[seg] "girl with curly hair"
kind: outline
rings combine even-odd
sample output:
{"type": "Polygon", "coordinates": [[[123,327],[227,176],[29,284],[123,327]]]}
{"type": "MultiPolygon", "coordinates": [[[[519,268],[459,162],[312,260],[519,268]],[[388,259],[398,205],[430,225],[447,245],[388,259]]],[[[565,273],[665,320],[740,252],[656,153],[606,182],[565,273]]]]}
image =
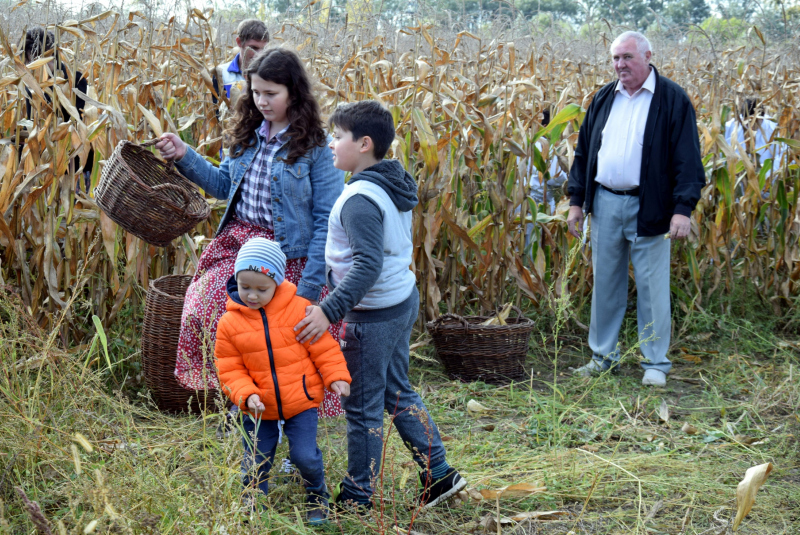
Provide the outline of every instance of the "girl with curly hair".
{"type": "MultiPolygon", "coordinates": [[[[234,119],[223,137],[229,153],[217,168],[188,146],[176,134],[163,134],[156,146],[164,159],[173,161],[182,174],[215,198],[228,199],[227,207],[214,239],[202,254],[196,274],[187,292],[182,318],[175,376],[184,388],[201,390],[219,388],[219,382],[214,366],[214,346],[218,320],[226,310],[226,281],[233,275],[236,256],[242,245],[252,238],[261,237],[278,242],[287,259],[285,278],[297,286],[297,294],[315,304],[326,298],[325,269],[325,248],[330,210],[344,188],[344,173],[335,168],[310,78],[298,54],[285,48],[271,48],[263,51],[251,60],[246,70],[246,88],[236,103],[234,119]]],[[[339,397],[327,391],[319,415],[330,416],[342,414],[339,397]]],[[[332,325],[329,332],[339,341],[340,325],[332,325]]]]}

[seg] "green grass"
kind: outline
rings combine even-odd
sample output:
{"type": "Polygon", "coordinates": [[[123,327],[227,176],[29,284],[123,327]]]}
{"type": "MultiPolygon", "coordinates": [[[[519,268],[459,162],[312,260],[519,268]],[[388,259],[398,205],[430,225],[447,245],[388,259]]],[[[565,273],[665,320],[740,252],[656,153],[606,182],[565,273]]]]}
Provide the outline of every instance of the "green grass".
{"type": "MultiPolygon", "coordinates": [[[[434,360],[432,346],[422,346],[412,359],[412,379],[443,433],[450,463],[463,472],[473,489],[495,489],[524,482],[548,488],[530,496],[452,503],[429,512],[408,511],[417,492],[417,472],[395,431],[389,434],[383,482],[383,507],[366,518],[343,517],[323,528],[310,529],[303,526],[303,492],[297,483],[276,481],[262,516],[248,517],[240,512],[240,440],[235,436],[221,442],[215,438],[220,412],[199,417],[163,415],[150,405],[138,377],[137,310],[128,310],[108,333],[111,370],[99,346],[89,355],[89,343],[74,349],[55,348],[11,299],[0,300],[0,409],[1,511],[0,533],[27,534],[37,530],[16,486],[41,507],[43,520],[54,533],[82,533],[95,520],[94,533],[398,533],[414,532],[428,534],[498,533],[487,518],[536,511],[567,511],[560,520],[502,525],[501,533],[689,533],[719,533],[735,512],[735,489],[747,468],[770,461],[775,466],[739,533],[797,533],[800,522],[800,465],[797,439],[800,434],[800,364],[798,336],[751,298],[748,307],[730,300],[751,313],[734,317],[722,306],[705,305],[705,313],[675,313],[671,378],[666,389],[644,388],[635,357],[635,310],[627,316],[621,341],[631,350],[620,377],[572,378],[567,367],[579,367],[588,357],[584,332],[553,323],[552,315],[535,318],[543,334],[534,336],[527,365],[531,380],[501,387],[452,381],[434,360]],[[472,415],[465,407],[472,398],[490,410],[472,415]],[[686,422],[698,430],[693,436],[680,430],[686,422]],[[663,403],[670,413],[666,423],[658,415],[663,403]],[[91,444],[91,452],[82,447],[78,432],[91,444]]],[[[347,465],[344,418],[321,420],[319,437],[330,484],[342,479],[347,465]]],[[[285,443],[279,447],[278,457],[287,454],[285,443]]]]}

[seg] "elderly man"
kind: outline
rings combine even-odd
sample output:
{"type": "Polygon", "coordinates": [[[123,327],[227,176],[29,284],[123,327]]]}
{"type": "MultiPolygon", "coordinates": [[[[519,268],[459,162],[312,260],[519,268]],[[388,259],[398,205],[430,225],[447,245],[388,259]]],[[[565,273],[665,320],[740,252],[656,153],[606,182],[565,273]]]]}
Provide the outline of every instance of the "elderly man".
{"type": "Polygon", "coordinates": [[[689,234],[691,213],[699,199],[705,181],[694,108],[686,93],[675,83],[661,75],[649,62],[652,54],[649,41],[639,32],[624,32],[613,42],[610,50],[618,80],[605,86],[595,95],[582,124],[568,183],[570,197],[569,232],[578,237],[583,218],[582,206],[591,216],[591,237],[594,278],[589,344],[594,356],[590,362],[576,371],[577,375],[588,376],[608,371],[617,372],[619,364],[618,336],[626,308],[629,258],[633,264],[638,297],[637,308],[640,349],[644,357],[644,385],[664,386],[671,364],[667,357],[671,328],[670,295],[670,239],[683,239],[689,234]]]}
{"type": "Polygon", "coordinates": [[[235,87],[240,91],[244,86],[244,73],[251,59],[266,46],[269,40],[268,30],[265,23],[257,19],[246,19],[239,23],[237,30],[236,45],[240,49],[232,61],[217,66],[212,80],[216,93],[220,93],[218,80],[221,79],[227,97],[231,98],[231,88],[235,87]]]}

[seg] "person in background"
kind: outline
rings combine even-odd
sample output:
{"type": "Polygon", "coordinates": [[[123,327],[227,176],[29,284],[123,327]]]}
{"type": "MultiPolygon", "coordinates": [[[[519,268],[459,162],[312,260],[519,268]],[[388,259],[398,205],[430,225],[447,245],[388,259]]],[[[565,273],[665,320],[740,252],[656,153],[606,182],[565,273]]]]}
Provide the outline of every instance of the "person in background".
{"type": "MultiPolygon", "coordinates": [[[[265,48],[269,41],[269,33],[265,23],[257,19],[246,19],[239,23],[237,30],[236,45],[240,50],[231,61],[218,65],[215,70],[212,80],[215,90],[218,96],[223,89],[226,95],[231,101],[231,109],[235,108],[235,102],[245,85],[245,73],[252,59],[265,48]],[[222,90],[219,85],[220,79],[222,83],[222,90]]],[[[218,100],[214,98],[214,104],[218,100]]]]}
{"type": "Polygon", "coordinates": [[[618,371],[620,356],[618,339],[627,304],[629,263],[633,263],[637,295],[637,316],[644,386],[664,387],[671,364],[667,356],[671,336],[670,271],[671,240],[686,239],[692,226],[690,218],[705,184],[705,173],[701,158],[695,111],[691,101],[682,88],[659,73],[650,62],[652,52],[648,39],[639,32],[625,32],[615,39],[610,48],[614,69],[619,79],[601,88],[593,98],[581,127],[569,180],[570,209],[567,221],[570,233],[579,238],[584,206],[591,215],[591,245],[594,278],[589,338],[592,360],[574,372],[581,377],[618,371]]]}
{"type": "MultiPolygon", "coordinates": [[[[554,148],[551,148],[551,158],[548,167],[550,178],[546,181],[548,214],[550,215],[554,214],[556,204],[554,194],[567,181],[568,177],[567,173],[561,168],[554,148]]],[[[545,198],[545,184],[544,180],[540,180],[539,172],[534,165],[532,159],[528,163],[527,170],[530,188],[530,197],[539,205],[543,203],[545,198]]],[[[542,121],[541,125],[544,129],[550,122],[550,109],[545,109],[542,113],[542,121]]],[[[541,153],[543,147],[541,141],[537,141],[536,146],[541,153]]],[[[519,165],[522,160],[518,160],[519,165]]]]}
{"type": "MultiPolygon", "coordinates": [[[[726,122],[725,140],[732,145],[734,133],[739,144],[748,154],[754,152],[757,157],[755,164],[759,167],[764,165],[767,159],[772,159],[773,170],[780,166],[784,150],[783,143],[773,141],[773,137],[778,126],[776,122],[766,116],[763,108],[756,98],[748,98],[740,107],[736,116],[726,122]]],[[[740,149],[732,146],[737,154],[740,149]]]]}
{"type": "MultiPolygon", "coordinates": [[[[54,33],[40,26],[35,26],[26,30],[24,49],[25,64],[29,64],[48,52],[54,49],[55,41],[54,33]]],[[[72,81],[71,86],[85,94],[88,88],[88,83],[82,72],[76,71],[71,75],[65,64],[59,60],[58,52],[54,52],[52,61],[48,62],[48,67],[54,76],[59,76],[72,81]]],[[[87,193],[89,189],[94,160],[94,151],[90,150],[83,166],[83,187],[87,193]]],[[[86,100],[75,94],[74,105],[82,119],[86,100]]],[[[32,120],[32,95],[28,89],[28,96],[26,103],[26,117],[32,120]]],[[[58,111],[59,121],[68,121],[71,117],[65,106],[61,106],[58,111]]],[[[81,169],[81,161],[76,157],[73,162],[75,172],[81,169]]],[[[47,102],[52,102],[48,91],[44,91],[47,102]]],[[[81,188],[81,182],[79,179],[76,185],[79,191],[81,188]]]]}

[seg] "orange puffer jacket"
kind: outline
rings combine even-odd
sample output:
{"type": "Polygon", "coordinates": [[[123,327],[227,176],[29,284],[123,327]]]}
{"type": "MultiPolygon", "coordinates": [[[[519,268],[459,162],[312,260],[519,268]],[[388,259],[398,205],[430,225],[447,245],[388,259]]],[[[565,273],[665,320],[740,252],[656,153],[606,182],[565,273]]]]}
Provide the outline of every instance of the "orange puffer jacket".
{"type": "Polygon", "coordinates": [[[227,311],[219,321],[215,349],[216,362],[222,391],[243,410],[247,410],[247,400],[251,394],[258,394],[266,408],[260,417],[265,420],[285,420],[311,408],[319,407],[324,395],[324,388],[329,388],[334,381],[352,381],[338,344],[327,331],[315,344],[301,344],[295,340],[294,328],[305,316],[305,309],[311,302],[296,295],[296,286],[287,280],[279,285],[270,303],[258,310],[251,310],[239,300],[237,284],[233,278],[227,284],[228,294],[227,311]]]}

